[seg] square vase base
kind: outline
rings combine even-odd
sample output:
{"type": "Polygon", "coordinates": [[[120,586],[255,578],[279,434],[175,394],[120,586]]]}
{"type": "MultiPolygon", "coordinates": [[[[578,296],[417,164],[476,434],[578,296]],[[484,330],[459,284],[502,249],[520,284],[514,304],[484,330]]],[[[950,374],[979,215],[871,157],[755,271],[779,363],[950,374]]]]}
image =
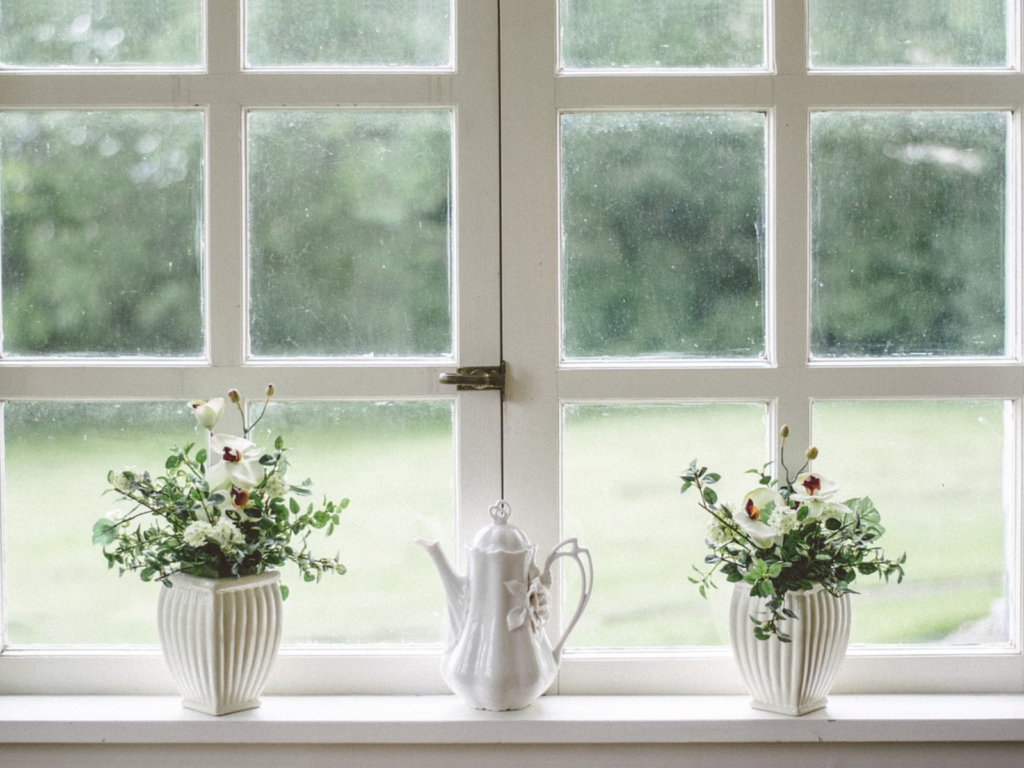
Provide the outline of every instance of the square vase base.
{"type": "Polygon", "coordinates": [[[205,714],[219,716],[252,709],[260,707],[260,698],[255,698],[247,701],[225,703],[209,702],[186,699],[182,699],[182,707],[200,712],[205,714]]]}
{"type": "Polygon", "coordinates": [[[827,705],[827,698],[824,697],[813,701],[803,703],[796,707],[787,706],[768,702],[762,702],[755,699],[751,701],[751,707],[755,709],[780,714],[792,716],[799,716],[822,709],[827,705]]]}

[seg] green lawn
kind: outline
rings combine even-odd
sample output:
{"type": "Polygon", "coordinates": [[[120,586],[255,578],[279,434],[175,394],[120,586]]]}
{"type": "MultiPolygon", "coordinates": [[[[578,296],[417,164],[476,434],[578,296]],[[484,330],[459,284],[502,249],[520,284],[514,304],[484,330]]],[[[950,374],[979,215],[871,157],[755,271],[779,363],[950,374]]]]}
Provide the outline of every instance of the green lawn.
{"type": "MultiPolygon", "coordinates": [[[[763,462],[765,440],[762,408],[747,405],[622,407],[569,405],[565,424],[564,530],[593,551],[596,573],[595,597],[572,638],[572,646],[698,645],[727,643],[728,585],[703,601],[685,576],[703,558],[704,515],[691,497],[679,495],[678,473],[694,456],[723,474],[722,495],[740,499],[752,477],[742,472],[763,462]]],[[[882,512],[889,553],[908,552],[908,578],[900,588],[865,578],[854,604],[854,642],[933,642],[986,615],[1001,596],[1004,568],[1002,499],[1003,412],[1001,403],[924,404],[920,403],[822,404],[814,411],[821,455],[816,469],[840,482],[844,495],[871,495],[882,512]]],[[[442,636],[444,609],[441,587],[428,557],[412,543],[414,537],[438,538],[452,553],[454,492],[449,403],[427,403],[280,404],[258,428],[258,443],[281,431],[290,447],[294,481],[312,477],[316,494],[353,499],[339,532],[320,548],[328,554],[339,551],[350,572],[314,587],[301,583],[293,571],[284,575],[293,592],[287,603],[286,642],[436,643],[442,636]]],[[[161,468],[166,446],[196,438],[187,414],[175,406],[153,421],[127,407],[7,404],[5,541],[8,638],[12,644],[155,643],[155,585],[107,571],[98,547],[90,545],[91,523],[111,507],[115,497],[103,494],[109,468],[161,468]]]]}

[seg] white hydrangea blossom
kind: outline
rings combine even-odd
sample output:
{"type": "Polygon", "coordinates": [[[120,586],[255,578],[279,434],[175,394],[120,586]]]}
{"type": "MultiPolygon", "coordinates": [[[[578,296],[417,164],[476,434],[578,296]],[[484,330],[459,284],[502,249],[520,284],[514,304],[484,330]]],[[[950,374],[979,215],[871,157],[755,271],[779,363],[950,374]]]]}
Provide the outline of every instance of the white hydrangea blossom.
{"type": "Polygon", "coordinates": [[[217,544],[223,552],[228,553],[232,552],[236,546],[244,544],[245,540],[243,534],[238,529],[232,520],[226,517],[221,517],[218,521],[211,529],[208,537],[217,544]]]}
{"type": "Polygon", "coordinates": [[[715,547],[720,546],[730,541],[732,538],[731,532],[724,526],[716,520],[713,519],[707,526],[705,536],[715,547]]]}
{"type": "Polygon", "coordinates": [[[770,522],[771,527],[779,534],[784,535],[798,528],[800,524],[795,510],[787,509],[779,509],[772,516],[770,522]]]}
{"type": "Polygon", "coordinates": [[[184,542],[188,545],[197,548],[205,545],[213,532],[213,527],[208,522],[202,521],[195,521],[186,528],[183,534],[184,542]]]}
{"type": "Polygon", "coordinates": [[[267,479],[265,489],[266,493],[269,498],[285,498],[289,490],[289,483],[285,478],[278,474],[274,474],[267,479]]]}
{"type": "Polygon", "coordinates": [[[129,475],[134,473],[133,469],[129,468],[118,472],[112,473],[110,480],[113,487],[119,492],[127,494],[131,489],[131,483],[129,475]]]}

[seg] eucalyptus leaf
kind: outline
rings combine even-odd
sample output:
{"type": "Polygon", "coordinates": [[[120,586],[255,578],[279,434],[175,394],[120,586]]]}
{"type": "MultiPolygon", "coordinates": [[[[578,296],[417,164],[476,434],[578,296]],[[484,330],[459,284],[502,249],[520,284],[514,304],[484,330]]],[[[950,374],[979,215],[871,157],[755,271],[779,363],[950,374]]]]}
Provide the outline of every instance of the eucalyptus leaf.
{"type": "Polygon", "coordinates": [[[107,546],[114,543],[116,540],[117,525],[106,519],[100,519],[94,525],[92,531],[92,543],[107,546]]]}

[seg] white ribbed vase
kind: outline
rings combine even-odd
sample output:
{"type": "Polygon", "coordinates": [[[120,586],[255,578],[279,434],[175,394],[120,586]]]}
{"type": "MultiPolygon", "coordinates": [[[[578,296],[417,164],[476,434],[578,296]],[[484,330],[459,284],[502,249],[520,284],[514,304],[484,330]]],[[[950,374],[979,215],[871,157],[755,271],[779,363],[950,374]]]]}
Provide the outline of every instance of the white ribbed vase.
{"type": "Polygon", "coordinates": [[[849,594],[836,598],[819,586],[813,589],[787,593],[784,606],[797,613],[798,620],[786,619],[784,630],[793,640],[784,644],[774,637],[764,641],[754,638],[752,616],[765,615],[764,598],[750,596],[750,585],[740,582],[735,585],[730,607],[730,634],[732,649],[742,677],[751,695],[753,708],[789,715],[801,715],[824,707],[830,690],[845,656],[850,634],[851,614],[849,594]]]}
{"type": "Polygon", "coordinates": [[[183,707],[209,714],[220,715],[257,707],[279,647],[282,633],[282,600],[279,586],[280,572],[269,572],[260,575],[221,579],[201,578],[179,573],[169,577],[174,586],[161,588],[158,603],[158,628],[164,657],[183,698],[183,707]]]}

